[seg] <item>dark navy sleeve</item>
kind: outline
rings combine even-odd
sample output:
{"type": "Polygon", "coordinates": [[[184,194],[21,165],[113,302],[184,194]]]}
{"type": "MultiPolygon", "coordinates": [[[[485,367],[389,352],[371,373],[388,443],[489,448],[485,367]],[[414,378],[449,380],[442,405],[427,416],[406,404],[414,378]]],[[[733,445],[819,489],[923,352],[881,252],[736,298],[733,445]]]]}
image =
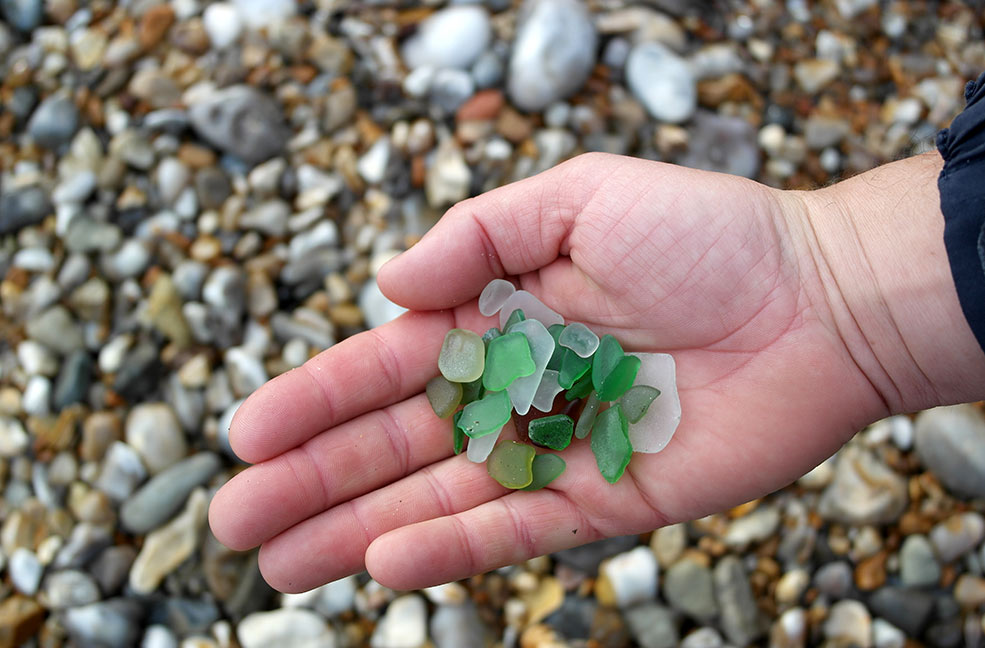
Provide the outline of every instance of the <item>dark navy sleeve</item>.
{"type": "Polygon", "coordinates": [[[965,90],[966,108],[953,121],[950,127],[939,132],[937,138],[937,147],[945,162],[938,179],[941,207],[945,222],[944,241],[959,300],[965,316],[981,347],[985,350],[985,72],[977,80],[968,83],[965,90]]]}

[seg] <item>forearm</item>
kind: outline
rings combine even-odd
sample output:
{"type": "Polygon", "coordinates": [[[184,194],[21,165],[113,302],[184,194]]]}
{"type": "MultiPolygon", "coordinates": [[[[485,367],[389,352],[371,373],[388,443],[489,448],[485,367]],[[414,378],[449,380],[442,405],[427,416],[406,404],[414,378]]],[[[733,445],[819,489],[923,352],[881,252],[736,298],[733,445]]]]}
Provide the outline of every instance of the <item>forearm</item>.
{"type": "Polygon", "coordinates": [[[882,397],[890,411],[906,412],[942,404],[985,399],[985,355],[976,341],[960,307],[943,242],[944,223],[936,181],[943,163],[936,151],[886,165],[818,192],[798,193],[804,204],[804,229],[816,273],[813,291],[824,296],[830,307],[831,321],[856,363],[882,397]]]}

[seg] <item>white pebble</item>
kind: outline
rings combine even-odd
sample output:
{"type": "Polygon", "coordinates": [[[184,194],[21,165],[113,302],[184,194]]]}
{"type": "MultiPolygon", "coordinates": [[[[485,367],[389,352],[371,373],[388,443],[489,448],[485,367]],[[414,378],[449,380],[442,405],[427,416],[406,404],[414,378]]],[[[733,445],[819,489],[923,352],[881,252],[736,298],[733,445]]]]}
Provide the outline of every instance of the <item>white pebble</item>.
{"type": "Polygon", "coordinates": [[[242,32],[243,25],[238,10],[230,4],[225,2],[219,2],[208,5],[203,14],[203,25],[214,49],[221,50],[235,43],[239,38],[242,32]]]}
{"type": "Polygon", "coordinates": [[[30,378],[24,390],[22,400],[22,407],[27,414],[37,416],[44,416],[50,413],[50,406],[52,387],[51,382],[47,377],[36,375],[30,378]]]}

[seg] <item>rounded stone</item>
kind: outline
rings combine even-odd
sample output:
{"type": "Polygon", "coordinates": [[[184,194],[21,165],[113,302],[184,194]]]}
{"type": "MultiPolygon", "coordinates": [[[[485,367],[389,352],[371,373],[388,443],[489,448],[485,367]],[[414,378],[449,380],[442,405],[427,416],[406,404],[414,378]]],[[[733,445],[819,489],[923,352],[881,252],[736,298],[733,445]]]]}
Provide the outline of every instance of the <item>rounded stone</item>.
{"type": "Polygon", "coordinates": [[[686,121],[693,115],[697,105],[697,91],[696,80],[688,64],[667,47],[657,42],[649,42],[636,45],[630,52],[626,65],[626,75],[628,86],[654,119],[666,122],[679,123],[686,121]]]}
{"type": "Polygon", "coordinates": [[[949,488],[962,495],[985,498],[985,415],[972,405],[963,404],[936,408],[919,413],[915,422],[915,449],[922,462],[949,488]]]}
{"type": "Polygon", "coordinates": [[[163,403],[144,403],[134,407],[127,418],[125,428],[125,439],[128,445],[134,448],[140,456],[151,475],[155,475],[180,460],[187,454],[188,446],[179,421],[170,405],[163,403]]]}

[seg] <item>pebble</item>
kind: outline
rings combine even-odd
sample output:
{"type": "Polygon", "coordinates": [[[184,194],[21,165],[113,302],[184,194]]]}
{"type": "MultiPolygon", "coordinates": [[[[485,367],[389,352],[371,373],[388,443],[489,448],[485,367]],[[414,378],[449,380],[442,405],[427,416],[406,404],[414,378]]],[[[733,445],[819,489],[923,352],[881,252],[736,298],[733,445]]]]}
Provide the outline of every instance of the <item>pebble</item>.
{"type": "Polygon", "coordinates": [[[374,328],[382,325],[394,319],[402,314],[407,310],[386,298],[380,290],[375,280],[369,280],[364,285],[359,294],[358,303],[368,328],[374,328]]]}
{"type": "Polygon", "coordinates": [[[21,407],[26,414],[36,416],[46,416],[51,413],[52,387],[51,381],[45,377],[41,376],[33,376],[28,382],[21,397],[21,407]]]}
{"type": "Polygon", "coordinates": [[[628,86],[653,118],[663,122],[680,123],[687,121],[694,114],[697,104],[697,91],[696,80],[690,66],[667,47],[656,41],[636,44],[630,52],[626,64],[626,77],[628,86]]]}
{"type": "Polygon", "coordinates": [[[458,605],[439,605],[430,618],[430,634],[436,648],[483,648],[487,645],[485,637],[485,629],[474,605],[470,602],[458,605]]]}
{"type": "Polygon", "coordinates": [[[839,64],[835,61],[827,59],[807,59],[795,64],[793,72],[795,78],[802,89],[809,94],[814,94],[820,91],[837,78],[841,71],[839,64]]]}
{"type": "Polygon", "coordinates": [[[170,518],[185,502],[188,496],[195,488],[204,484],[219,470],[220,464],[219,457],[212,452],[200,452],[167,468],[153,477],[128,499],[124,502],[120,510],[120,522],[124,529],[134,534],[143,534],[158,527],[170,518]]]}
{"type": "Polygon", "coordinates": [[[661,567],[666,568],[673,564],[682,554],[687,545],[687,526],[683,522],[661,528],[655,531],[652,537],[650,545],[661,567]]]}
{"type": "Polygon", "coordinates": [[[79,349],[69,354],[62,366],[55,384],[52,399],[53,405],[56,411],[60,411],[71,404],[84,401],[89,388],[94,363],[91,355],[87,351],[79,349]]]}
{"type": "Polygon", "coordinates": [[[76,203],[83,203],[89,198],[97,186],[97,177],[91,170],[82,170],[61,181],[55,188],[52,194],[52,200],[56,205],[76,203]]]}
{"type": "Polygon", "coordinates": [[[37,186],[29,186],[3,192],[0,196],[0,235],[4,235],[17,232],[25,227],[40,223],[44,218],[52,212],[52,206],[45,191],[37,186]]]}
{"type": "Polygon", "coordinates": [[[291,3],[285,3],[278,0],[233,0],[233,3],[245,25],[250,29],[257,30],[270,26],[293,16],[296,12],[295,6],[291,3]]]}
{"type": "Polygon", "coordinates": [[[600,565],[599,571],[611,593],[611,599],[614,604],[622,608],[627,608],[639,603],[653,600],[657,593],[659,567],[653,552],[647,547],[638,547],[629,551],[612,557],[600,565]]]}
{"type": "Polygon", "coordinates": [[[915,448],[920,459],[941,481],[944,485],[960,494],[975,497],[985,497],[985,415],[969,404],[934,408],[920,413],[915,420],[915,448]]]}
{"type": "Polygon", "coordinates": [[[682,165],[699,169],[753,178],[757,176],[760,166],[760,156],[756,143],[756,131],[748,122],[740,118],[722,116],[704,111],[699,111],[695,117],[695,132],[690,140],[687,152],[679,159],[682,165]]]}
{"type": "Polygon", "coordinates": [[[150,475],[155,475],[184,458],[188,451],[188,446],[179,421],[171,406],[165,403],[141,403],[133,408],[126,419],[125,432],[126,443],[139,454],[150,475]]]}
{"type": "Polygon", "coordinates": [[[934,612],[934,598],[929,594],[919,590],[887,586],[876,590],[867,600],[868,607],[874,615],[882,617],[890,623],[904,631],[907,635],[915,637],[919,636],[930,621],[934,612]]]}
{"type": "Polygon", "coordinates": [[[647,603],[629,609],[625,615],[627,623],[635,639],[642,648],[673,648],[679,645],[679,637],[676,620],[672,611],[665,607],[655,603],[647,603]]]}
{"type": "Polygon", "coordinates": [[[236,629],[236,634],[242,648],[267,648],[271,646],[313,646],[332,648],[336,647],[336,640],[325,620],[312,611],[301,608],[282,608],[276,610],[252,613],[241,620],[236,629]]]}
{"type": "Polygon", "coordinates": [[[823,517],[844,523],[857,525],[885,523],[897,519],[905,507],[908,501],[905,481],[867,450],[850,444],[839,453],[834,480],[824,491],[818,504],[818,511],[823,517]]]}
{"type": "Polygon", "coordinates": [[[763,635],[765,630],[752,592],[747,574],[739,559],[730,555],[720,560],[714,569],[713,574],[715,586],[715,592],[719,608],[721,625],[726,637],[733,643],[740,645],[747,645],[763,635]]]}
{"type": "Polygon", "coordinates": [[[371,638],[370,643],[371,648],[421,648],[427,640],[427,612],[425,603],[423,598],[415,594],[409,594],[394,599],[388,606],[384,615],[380,620],[371,638]]]}
{"type": "Polygon", "coordinates": [[[119,441],[114,441],[109,446],[105,454],[99,476],[95,486],[117,501],[122,501],[131,495],[136,488],[147,476],[147,472],[138,453],[130,446],[119,441]]]}
{"type": "Polygon", "coordinates": [[[202,15],[202,23],[212,47],[219,50],[227,48],[238,41],[243,30],[243,25],[237,8],[228,2],[217,2],[208,5],[202,15]]]}
{"type": "Polygon", "coordinates": [[[669,568],[663,578],[662,594],[672,607],[699,622],[711,621],[718,613],[718,607],[716,603],[712,573],[711,569],[688,559],[682,559],[669,568]]]}
{"type": "Polygon", "coordinates": [[[197,489],[191,494],[183,511],[169,523],[150,533],[145,537],[143,545],[130,570],[128,580],[129,586],[137,593],[148,594],[156,589],[164,578],[195,552],[198,546],[200,531],[206,520],[208,507],[208,497],[203,489],[197,489]]]}
{"type": "Polygon", "coordinates": [[[432,165],[427,171],[425,183],[425,190],[429,205],[436,207],[447,206],[463,200],[467,197],[472,177],[470,168],[466,164],[461,150],[452,138],[446,138],[438,146],[432,165]]]}
{"type": "MultiPolygon", "coordinates": [[[[27,132],[38,145],[50,149],[58,149],[68,144],[74,135],[78,127],[79,115],[76,107],[69,97],[63,94],[53,94],[47,98],[36,108],[27,125],[27,132]]],[[[9,2],[16,2],[19,0],[5,0],[9,2]]]]}
{"type": "Polygon", "coordinates": [[[930,530],[929,539],[939,559],[946,563],[961,557],[979,545],[985,537],[985,519],[979,513],[968,512],[954,515],[936,525],[930,530]]]}
{"type": "Polygon", "coordinates": [[[84,346],[82,330],[67,309],[59,304],[45,310],[27,321],[25,328],[29,336],[36,341],[60,354],[68,354],[84,346]]]}
{"type": "Polygon", "coordinates": [[[526,111],[540,110],[570,95],[579,89],[587,78],[595,62],[597,35],[594,25],[583,4],[574,0],[525,0],[517,28],[508,66],[507,89],[510,99],[515,106],[526,111]]]}
{"type": "Polygon", "coordinates": [[[65,610],[63,624],[70,637],[83,646],[98,646],[102,648],[127,648],[135,643],[140,634],[140,628],[137,622],[141,614],[141,608],[138,602],[130,599],[117,598],[65,610]]]}
{"type": "Polygon", "coordinates": [[[883,619],[879,618],[872,621],[872,645],[876,648],[904,648],[906,641],[906,635],[902,631],[883,619]]]}
{"type": "MultiPolygon", "coordinates": [[[[170,629],[162,625],[150,625],[145,631],[141,641],[141,648],[179,648],[178,639],[170,629]]],[[[190,647],[182,646],[182,648],[192,648],[190,647]]]]}
{"type": "Polygon", "coordinates": [[[34,553],[28,549],[19,547],[10,555],[7,568],[12,583],[19,592],[28,596],[32,596],[37,593],[44,570],[43,565],[34,553]]]}
{"type": "Polygon", "coordinates": [[[416,69],[425,66],[432,66],[436,68],[467,68],[473,64],[489,45],[492,34],[491,24],[488,12],[483,7],[475,5],[453,5],[434,13],[418,25],[416,32],[402,44],[401,53],[404,61],[409,68],[416,69]]]}
{"type": "Polygon", "coordinates": [[[829,640],[841,642],[861,648],[868,648],[872,646],[872,636],[871,617],[869,612],[861,602],[853,600],[842,600],[833,605],[824,624],[824,633],[829,640]]]}
{"type": "Polygon", "coordinates": [[[777,605],[783,607],[787,607],[797,605],[810,583],[810,573],[803,569],[793,569],[785,573],[777,582],[774,592],[777,605]]]}
{"type": "Polygon", "coordinates": [[[750,544],[764,541],[775,533],[780,523],[780,514],[778,510],[772,507],[761,507],[749,514],[732,521],[723,538],[724,542],[731,548],[742,552],[750,544]]]}
{"type": "Polygon", "coordinates": [[[98,601],[101,597],[98,585],[91,576],[82,571],[70,569],[51,573],[45,578],[41,599],[49,609],[60,610],[82,606],[98,601]]]}
{"type": "Polygon", "coordinates": [[[30,439],[22,423],[16,418],[9,416],[0,416],[0,457],[10,458],[14,458],[22,455],[28,446],[30,439]]]}
{"type": "Polygon", "coordinates": [[[906,537],[899,551],[900,571],[901,582],[907,587],[930,587],[938,584],[942,573],[932,546],[926,536],[919,534],[914,534],[906,537]]]}
{"type": "Polygon", "coordinates": [[[471,75],[465,71],[453,68],[442,68],[435,72],[429,87],[430,102],[435,106],[450,114],[458,110],[475,93],[475,84],[471,75]]]}
{"type": "Polygon", "coordinates": [[[234,85],[215,92],[206,98],[190,106],[188,113],[193,128],[207,142],[225,152],[235,156],[250,164],[263,162],[280,153],[289,134],[282,121],[282,111],[270,97],[249,86],[234,85]]]}
{"type": "Polygon", "coordinates": [[[0,3],[0,9],[9,24],[19,31],[24,32],[30,32],[37,28],[41,23],[43,16],[43,3],[39,0],[3,0],[0,3]]]}

